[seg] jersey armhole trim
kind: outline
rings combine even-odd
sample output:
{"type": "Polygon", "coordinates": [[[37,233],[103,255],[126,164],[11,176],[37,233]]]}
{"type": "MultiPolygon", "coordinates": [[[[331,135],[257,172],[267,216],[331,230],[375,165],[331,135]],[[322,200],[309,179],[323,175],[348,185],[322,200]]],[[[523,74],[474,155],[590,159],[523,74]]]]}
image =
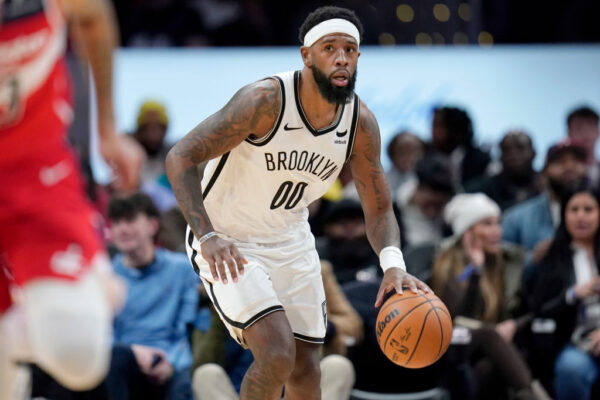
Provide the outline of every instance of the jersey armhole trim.
{"type": "Polygon", "coordinates": [[[279,112],[277,120],[273,128],[264,136],[260,138],[255,140],[248,137],[244,140],[252,145],[259,146],[263,146],[267,144],[275,135],[282,121],[285,109],[286,101],[284,82],[280,77],[276,76],[272,76],[264,79],[275,79],[279,83],[281,99],[279,112]]]}
{"type": "Polygon", "coordinates": [[[345,160],[348,161],[352,154],[355,138],[356,130],[360,112],[359,113],[360,107],[360,103],[357,95],[355,93],[354,98],[354,106],[352,119],[349,138],[347,148],[346,156],[345,160]]]}

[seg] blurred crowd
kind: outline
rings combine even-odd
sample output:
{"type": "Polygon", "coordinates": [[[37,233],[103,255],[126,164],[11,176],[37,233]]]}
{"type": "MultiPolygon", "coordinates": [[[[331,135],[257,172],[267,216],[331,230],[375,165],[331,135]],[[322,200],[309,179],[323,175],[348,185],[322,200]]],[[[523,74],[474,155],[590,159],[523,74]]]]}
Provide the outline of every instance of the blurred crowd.
{"type": "Polygon", "coordinates": [[[306,14],[318,6],[329,4],[354,9],[365,27],[364,44],[414,44],[418,34],[426,34],[430,44],[454,44],[478,43],[479,34],[484,31],[496,43],[594,42],[600,40],[600,31],[595,17],[600,11],[600,6],[596,1],[580,0],[549,4],[541,1],[525,2],[514,0],[505,1],[437,0],[371,0],[367,1],[349,0],[324,1],[228,0],[113,0],[118,16],[121,33],[121,45],[129,47],[202,46],[292,46],[298,44],[297,31],[306,14]],[[441,7],[441,15],[434,11],[434,7],[441,7]]]}
{"type": "MultiPolygon", "coordinates": [[[[386,175],[402,235],[402,247],[409,272],[428,283],[448,306],[455,325],[450,351],[432,366],[419,370],[402,369],[388,361],[379,349],[374,335],[377,311],[372,305],[383,273],[367,239],[363,214],[349,169],[344,167],[334,185],[322,198],[311,205],[309,219],[321,258],[329,321],[322,362],[324,399],[346,399],[352,387],[367,392],[392,393],[421,391],[441,387],[455,399],[589,399],[599,397],[600,323],[600,197],[600,164],[593,152],[600,134],[598,112],[584,105],[575,105],[564,124],[565,137],[546,150],[542,171],[535,170],[533,163],[536,151],[528,131],[511,130],[497,143],[499,158],[494,160],[489,149],[480,148],[467,110],[446,106],[433,109],[430,132],[417,134],[405,131],[395,134],[384,149],[392,163],[386,175]]],[[[252,354],[238,346],[228,335],[184,253],[186,224],[165,175],[164,161],[171,144],[165,142],[169,121],[168,107],[153,99],[140,105],[135,130],[122,139],[145,157],[136,193],[124,193],[91,182],[97,210],[104,222],[103,234],[113,258],[113,267],[129,287],[126,304],[114,322],[114,340],[111,370],[105,382],[92,393],[67,393],[41,371],[35,371],[34,395],[50,398],[111,398],[236,399],[243,375],[252,361],[252,354]]]]}

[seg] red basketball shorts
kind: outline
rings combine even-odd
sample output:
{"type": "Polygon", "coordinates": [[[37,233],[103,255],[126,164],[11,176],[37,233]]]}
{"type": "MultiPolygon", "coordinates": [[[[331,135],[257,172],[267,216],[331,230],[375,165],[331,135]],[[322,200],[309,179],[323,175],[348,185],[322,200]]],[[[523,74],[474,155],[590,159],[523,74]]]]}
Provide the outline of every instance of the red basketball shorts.
{"type": "MultiPolygon", "coordinates": [[[[79,171],[79,167],[72,151],[64,141],[50,145],[41,152],[37,151],[24,157],[3,162],[0,153],[0,267],[0,314],[11,305],[9,291],[11,285],[22,286],[38,278],[55,278],[75,281],[89,266],[91,260],[103,247],[97,228],[97,216],[84,195],[84,183],[79,171]]],[[[1,153],[11,149],[1,149],[1,153]]]]}

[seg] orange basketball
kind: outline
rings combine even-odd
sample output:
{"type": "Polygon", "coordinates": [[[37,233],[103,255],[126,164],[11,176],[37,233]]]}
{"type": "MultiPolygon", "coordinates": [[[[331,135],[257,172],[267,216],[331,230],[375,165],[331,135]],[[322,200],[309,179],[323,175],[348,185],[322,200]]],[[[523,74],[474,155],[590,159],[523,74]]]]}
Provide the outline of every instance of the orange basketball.
{"type": "Polygon", "coordinates": [[[395,364],[408,368],[422,368],[434,363],[443,355],[449,346],[452,333],[452,322],[450,314],[443,302],[434,293],[418,294],[406,289],[402,294],[396,293],[385,302],[378,313],[376,328],[376,338],[383,353],[395,364]]]}

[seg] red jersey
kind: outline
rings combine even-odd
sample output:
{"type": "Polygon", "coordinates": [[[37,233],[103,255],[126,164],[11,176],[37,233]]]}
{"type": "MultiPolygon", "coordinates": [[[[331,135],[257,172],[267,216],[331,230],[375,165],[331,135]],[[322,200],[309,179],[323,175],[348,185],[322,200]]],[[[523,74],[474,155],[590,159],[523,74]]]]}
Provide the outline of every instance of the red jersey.
{"type": "Polygon", "coordinates": [[[63,136],[72,118],[71,87],[64,58],[66,43],[66,25],[62,12],[56,0],[5,0],[1,5],[0,40],[0,165],[5,161],[13,160],[31,152],[42,151],[48,144],[56,141],[63,136]]]}
{"type": "Polygon", "coordinates": [[[64,56],[66,44],[66,23],[56,0],[4,0],[0,5],[0,179],[2,185],[0,192],[0,286],[0,315],[12,303],[7,289],[14,283],[20,286],[41,278],[76,280],[89,268],[92,259],[103,252],[103,247],[96,229],[96,217],[83,192],[83,183],[76,158],[64,139],[67,128],[72,118],[71,88],[64,56]]]}

